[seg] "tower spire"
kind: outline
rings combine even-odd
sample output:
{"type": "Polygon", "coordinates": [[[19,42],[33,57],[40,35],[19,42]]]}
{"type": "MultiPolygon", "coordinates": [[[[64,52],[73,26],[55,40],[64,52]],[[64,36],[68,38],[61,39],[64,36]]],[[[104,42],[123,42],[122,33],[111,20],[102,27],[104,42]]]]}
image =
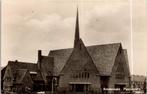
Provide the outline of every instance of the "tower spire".
{"type": "Polygon", "coordinates": [[[78,15],[79,17],[78,12],[78,7],[77,9],[76,22],[75,29],[75,33],[74,46],[75,47],[77,43],[80,39],[79,28],[79,19],[78,15]]]}

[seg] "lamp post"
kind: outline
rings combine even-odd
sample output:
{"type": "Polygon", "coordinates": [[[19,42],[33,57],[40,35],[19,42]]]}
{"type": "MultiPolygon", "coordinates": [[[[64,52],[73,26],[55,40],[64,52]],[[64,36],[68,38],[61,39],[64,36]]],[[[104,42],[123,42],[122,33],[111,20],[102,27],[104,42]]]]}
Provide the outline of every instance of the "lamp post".
{"type": "Polygon", "coordinates": [[[144,88],[143,86],[144,92],[146,94],[147,92],[147,81],[145,77],[144,84],[144,88]]]}
{"type": "MultiPolygon", "coordinates": [[[[58,84],[58,81],[56,76],[53,76],[52,79],[52,94],[54,94],[54,87],[56,86],[57,88],[58,84]]],[[[56,89],[56,88],[55,87],[55,89],[56,89]]]]}
{"type": "Polygon", "coordinates": [[[52,94],[54,94],[54,76],[52,79],[52,94]]]}

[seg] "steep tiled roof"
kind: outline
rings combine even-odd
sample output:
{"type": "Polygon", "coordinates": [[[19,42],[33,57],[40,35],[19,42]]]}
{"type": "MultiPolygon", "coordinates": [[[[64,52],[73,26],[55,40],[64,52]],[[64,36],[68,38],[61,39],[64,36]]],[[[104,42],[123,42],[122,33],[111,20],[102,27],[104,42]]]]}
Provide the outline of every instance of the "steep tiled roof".
{"type": "Polygon", "coordinates": [[[65,64],[69,57],[72,52],[73,49],[62,49],[60,50],[51,50],[49,54],[49,56],[53,56],[54,58],[54,74],[57,75],[60,73],[65,64]]]}
{"type": "Polygon", "coordinates": [[[116,43],[114,44],[99,45],[91,46],[87,47],[88,51],[90,54],[96,66],[100,73],[100,74],[105,75],[110,75],[111,73],[111,71],[113,67],[116,56],[120,46],[120,43],[116,43]]]}
{"type": "MultiPolygon", "coordinates": [[[[93,61],[101,75],[110,75],[115,59],[116,56],[119,48],[121,44],[119,43],[112,43],[114,44],[110,44],[98,45],[88,46],[86,47],[89,53],[92,58],[93,61]]],[[[53,50],[50,51],[49,56],[53,56],[54,58],[54,67],[55,67],[54,71],[56,74],[60,73],[65,64],[69,57],[72,52],[73,48],[68,48],[70,49],[53,50]]]]}
{"type": "Polygon", "coordinates": [[[3,79],[6,68],[7,67],[3,67],[2,69],[1,67],[1,79],[3,79]]]}
{"type": "Polygon", "coordinates": [[[53,57],[46,56],[42,56],[41,63],[41,68],[42,76],[45,82],[46,81],[47,82],[46,76],[54,74],[53,73],[53,67],[54,69],[53,64],[53,59],[54,61],[53,57]]]}
{"type": "Polygon", "coordinates": [[[30,71],[37,71],[37,64],[25,62],[15,61],[10,61],[9,60],[8,65],[10,65],[12,71],[14,71],[18,69],[28,69],[30,71]]]}
{"type": "Polygon", "coordinates": [[[41,69],[42,69],[47,72],[48,71],[50,71],[52,74],[53,70],[53,59],[54,61],[53,57],[46,56],[42,56],[41,63],[41,69]]]}
{"type": "MultiPolygon", "coordinates": [[[[43,80],[41,74],[38,70],[37,64],[24,62],[14,61],[9,61],[8,64],[8,66],[10,66],[14,79],[16,83],[21,83],[21,81],[22,81],[24,77],[28,70],[29,71],[37,72],[37,77],[36,75],[35,80],[43,80]]],[[[32,80],[34,80],[33,78],[32,80]]]]}

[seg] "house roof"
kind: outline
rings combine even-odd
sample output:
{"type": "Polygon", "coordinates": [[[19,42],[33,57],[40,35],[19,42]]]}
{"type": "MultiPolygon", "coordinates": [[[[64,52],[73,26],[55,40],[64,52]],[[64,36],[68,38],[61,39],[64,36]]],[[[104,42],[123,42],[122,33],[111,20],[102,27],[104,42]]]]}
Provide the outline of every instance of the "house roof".
{"type": "Polygon", "coordinates": [[[20,69],[28,69],[30,71],[37,71],[38,67],[37,69],[37,64],[33,63],[26,62],[14,61],[10,61],[9,60],[8,65],[10,65],[12,71],[14,71],[20,69]]]}
{"type": "Polygon", "coordinates": [[[13,61],[9,61],[8,64],[8,66],[10,66],[12,74],[16,83],[21,83],[27,72],[30,71],[37,72],[37,74],[35,78],[36,79],[31,79],[34,80],[43,80],[43,79],[40,72],[38,70],[37,64],[25,62],[13,61]]]}
{"type": "Polygon", "coordinates": [[[54,70],[53,68],[54,75],[58,75],[60,73],[66,62],[70,56],[70,54],[71,54],[73,49],[71,47],[70,49],[66,49],[56,50],[52,50],[50,51],[49,56],[53,56],[54,58],[54,70]]]}
{"type": "Polygon", "coordinates": [[[146,76],[138,75],[131,75],[131,80],[137,82],[144,82],[147,77],[146,76]]]}
{"type": "Polygon", "coordinates": [[[46,56],[42,56],[41,63],[41,67],[44,71],[48,72],[49,70],[52,74],[53,68],[53,62],[54,58],[52,57],[46,56]]]}
{"type": "MultiPolygon", "coordinates": [[[[97,45],[89,46],[85,47],[87,48],[87,50],[92,58],[93,61],[96,66],[98,71],[99,71],[101,75],[110,75],[111,73],[112,68],[114,64],[115,58],[117,55],[117,51],[118,53],[119,47],[122,45],[119,43],[114,43],[112,44],[97,45]]],[[[66,63],[66,62],[68,59],[73,50],[73,48],[68,48],[68,49],[52,50],[50,52],[48,56],[53,56],[54,58],[54,72],[55,74],[59,74],[66,63]]]]}

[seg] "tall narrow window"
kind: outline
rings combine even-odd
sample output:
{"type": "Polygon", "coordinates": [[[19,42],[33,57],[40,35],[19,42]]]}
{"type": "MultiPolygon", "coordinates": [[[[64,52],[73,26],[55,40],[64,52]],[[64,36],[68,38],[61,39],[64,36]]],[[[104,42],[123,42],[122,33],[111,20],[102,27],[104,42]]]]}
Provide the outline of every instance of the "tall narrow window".
{"type": "Polygon", "coordinates": [[[89,78],[89,72],[87,75],[87,78],[89,78]]]}
{"type": "Polygon", "coordinates": [[[81,49],[81,44],[79,45],[80,47],[80,51],[81,49]]]}
{"type": "Polygon", "coordinates": [[[81,73],[79,73],[79,78],[81,78],[81,73]]]}

